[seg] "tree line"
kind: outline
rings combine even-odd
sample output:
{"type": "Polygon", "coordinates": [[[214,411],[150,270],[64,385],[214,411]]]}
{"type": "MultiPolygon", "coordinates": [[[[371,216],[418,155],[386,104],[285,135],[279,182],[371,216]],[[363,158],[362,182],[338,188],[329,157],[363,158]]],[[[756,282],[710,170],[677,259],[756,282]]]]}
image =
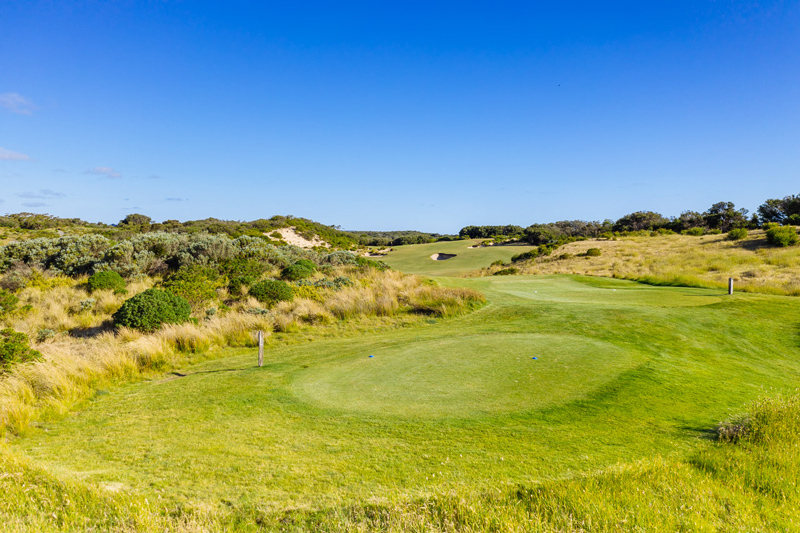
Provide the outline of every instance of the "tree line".
{"type": "Polygon", "coordinates": [[[564,242],[570,240],[639,232],[682,233],[691,233],[695,234],[725,232],[738,228],[755,229],[768,224],[791,225],[800,225],[800,195],[792,195],[777,199],[769,199],[757,208],[757,212],[748,217],[749,211],[743,208],[737,208],[733,202],[716,202],[704,212],[685,211],[676,217],[667,217],[654,211],[639,211],[628,214],[615,221],[608,219],[601,221],[566,220],[549,223],[533,224],[524,228],[517,225],[501,225],[467,226],[459,231],[459,238],[480,239],[495,239],[499,237],[524,241],[536,245],[544,245],[564,242]]]}

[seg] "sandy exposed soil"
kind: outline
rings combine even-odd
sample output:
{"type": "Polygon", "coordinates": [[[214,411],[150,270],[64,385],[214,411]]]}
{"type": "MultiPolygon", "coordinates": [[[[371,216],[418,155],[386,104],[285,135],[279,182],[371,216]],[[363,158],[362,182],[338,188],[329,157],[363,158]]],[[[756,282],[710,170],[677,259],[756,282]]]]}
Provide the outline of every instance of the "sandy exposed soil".
{"type": "Polygon", "coordinates": [[[281,235],[281,238],[289,244],[304,248],[312,248],[321,246],[324,247],[329,248],[330,244],[324,241],[315,235],[311,241],[307,239],[297,233],[295,227],[289,227],[276,230],[275,231],[281,235]]]}
{"type": "Polygon", "coordinates": [[[457,254],[436,253],[430,256],[431,259],[436,261],[447,260],[457,256],[457,254]]]}

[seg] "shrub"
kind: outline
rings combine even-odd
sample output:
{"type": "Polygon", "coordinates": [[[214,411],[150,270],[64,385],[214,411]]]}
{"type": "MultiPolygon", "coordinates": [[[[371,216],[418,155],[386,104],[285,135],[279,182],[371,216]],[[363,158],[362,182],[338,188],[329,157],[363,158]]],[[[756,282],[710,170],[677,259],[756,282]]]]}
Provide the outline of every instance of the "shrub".
{"type": "Polygon", "coordinates": [[[163,323],[180,323],[188,321],[190,317],[191,309],[189,302],[184,298],[163,290],[151,288],[125,301],[118,311],[112,317],[115,325],[128,327],[146,332],[152,332],[160,328],[163,323]]]}
{"type": "Polygon", "coordinates": [[[255,298],[260,302],[265,304],[272,305],[280,301],[289,301],[293,300],[294,294],[290,285],[280,280],[266,280],[255,284],[249,288],[249,294],[255,298]]]}
{"type": "Polygon", "coordinates": [[[249,286],[256,282],[256,277],[248,275],[243,275],[232,278],[229,282],[228,287],[229,294],[233,297],[239,297],[243,292],[244,287],[249,286]]]}
{"type": "Polygon", "coordinates": [[[732,228],[728,233],[727,238],[730,240],[740,240],[745,238],[748,236],[748,232],[746,228],[732,228]]]}
{"type": "Polygon", "coordinates": [[[205,308],[210,301],[216,298],[216,287],[220,285],[220,275],[214,268],[198,265],[193,265],[180,268],[177,272],[167,277],[162,283],[162,287],[166,290],[185,299],[195,308],[205,308]]]}
{"type": "Polygon", "coordinates": [[[93,292],[97,290],[108,289],[113,290],[115,294],[120,294],[125,292],[126,284],[123,278],[119,273],[112,271],[101,271],[94,274],[88,279],[87,284],[89,291],[93,292]]]}
{"type": "Polygon", "coordinates": [[[32,361],[41,360],[41,354],[37,351],[30,348],[30,342],[29,338],[26,334],[17,332],[9,328],[0,330],[0,368],[4,369],[8,369],[12,364],[32,361]]]}
{"type": "Polygon", "coordinates": [[[704,228],[700,227],[695,227],[685,230],[684,229],[681,233],[685,235],[696,236],[702,236],[705,232],[704,228]]]}
{"type": "Polygon", "coordinates": [[[799,239],[797,232],[794,227],[788,226],[784,226],[780,227],[770,227],[766,232],[767,241],[774,246],[781,246],[783,247],[797,244],[799,239]]]}
{"type": "Polygon", "coordinates": [[[307,278],[313,275],[313,270],[312,270],[298,262],[284,268],[281,272],[281,278],[291,281],[296,281],[307,278]]]}
{"type": "Polygon", "coordinates": [[[303,266],[312,271],[312,272],[317,270],[317,265],[313,262],[309,260],[305,259],[301,259],[297,261],[296,260],[295,265],[298,265],[303,266]]]}
{"type": "Polygon", "coordinates": [[[28,281],[32,274],[32,269],[24,263],[20,262],[12,264],[0,281],[0,289],[4,289],[15,292],[23,288],[27,285],[28,281]]]}
{"type": "Polygon", "coordinates": [[[17,304],[19,300],[15,295],[8,291],[0,289],[0,317],[1,317],[11,312],[15,309],[17,304]]]}
{"type": "Polygon", "coordinates": [[[37,342],[41,343],[56,336],[56,332],[54,330],[47,328],[42,328],[37,331],[37,342]]]}
{"type": "Polygon", "coordinates": [[[496,271],[493,275],[497,276],[498,275],[511,275],[516,274],[518,273],[518,269],[514,267],[509,267],[511,268],[507,268],[496,271]]]}
{"type": "Polygon", "coordinates": [[[589,248],[585,253],[586,256],[591,257],[596,257],[601,256],[602,251],[598,248],[589,248]]]}

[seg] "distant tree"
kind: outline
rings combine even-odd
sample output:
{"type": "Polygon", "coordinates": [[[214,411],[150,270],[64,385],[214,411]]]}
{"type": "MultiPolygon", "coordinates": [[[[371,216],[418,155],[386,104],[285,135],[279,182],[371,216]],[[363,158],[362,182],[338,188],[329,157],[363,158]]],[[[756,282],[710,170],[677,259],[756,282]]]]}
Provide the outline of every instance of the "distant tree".
{"type": "Polygon", "coordinates": [[[726,232],[735,227],[743,227],[747,225],[748,221],[746,217],[748,210],[743,208],[736,210],[733,202],[719,202],[712,205],[703,215],[707,227],[720,230],[726,232]]]}
{"type": "Polygon", "coordinates": [[[785,224],[792,215],[796,215],[800,218],[800,195],[791,195],[780,199],[767,199],[757,210],[759,219],[762,224],[771,223],[785,224]]]}
{"type": "Polygon", "coordinates": [[[123,219],[119,223],[119,225],[124,226],[149,226],[153,220],[149,217],[141,214],[129,214],[123,219]]]}
{"type": "Polygon", "coordinates": [[[679,233],[686,230],[697,227],[705,227],[705,219],[701,213],[694,211],[683,211],[680,216],[672,220],[670,224],[670,229],[679,233]]]}
{"type": "Polygon", "coordinates": [[[670,221],[659,213],[648,211],[639,211],[624,216],[616,221],[613,226],[613,231],[617,231],[621,232],[628,231],[633,231],[652,230],[667,226],[670,221]]]}

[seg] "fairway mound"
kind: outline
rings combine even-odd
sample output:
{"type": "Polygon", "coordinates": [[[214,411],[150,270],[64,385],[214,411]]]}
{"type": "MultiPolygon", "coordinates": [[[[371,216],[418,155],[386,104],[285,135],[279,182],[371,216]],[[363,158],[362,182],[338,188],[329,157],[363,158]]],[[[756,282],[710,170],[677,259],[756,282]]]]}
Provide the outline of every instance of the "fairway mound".
{"type": "Polygon", "coordinates": [[[434,254],[429,257],[433,260],[438,261],[447,260],[453,258],[457,256],[457,254],[437,253],[434,254]]]}
{"type": "Polygon", "coordinates": [[[641,362],[644,358],[640,353],[591,338],[568,335],[490,333],[474,335],[428,338],[352,354],[315,365],[297,374],[292,386],[295,394],[304,402],[342,412],[360,412],[383,416],[439,418],[467,418],[516,412],[527,412],[563,404],[585,396],[641,362]]]}

